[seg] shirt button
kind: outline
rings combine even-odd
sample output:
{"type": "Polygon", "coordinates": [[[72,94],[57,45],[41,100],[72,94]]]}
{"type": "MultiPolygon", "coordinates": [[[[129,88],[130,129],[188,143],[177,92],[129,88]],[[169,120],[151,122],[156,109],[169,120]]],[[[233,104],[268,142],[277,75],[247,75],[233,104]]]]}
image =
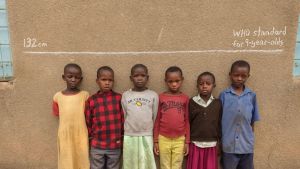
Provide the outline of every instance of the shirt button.
{"type": "Polygon", "coordinates": [[[238,139],[238,136],[235,138],[238,139]]]}

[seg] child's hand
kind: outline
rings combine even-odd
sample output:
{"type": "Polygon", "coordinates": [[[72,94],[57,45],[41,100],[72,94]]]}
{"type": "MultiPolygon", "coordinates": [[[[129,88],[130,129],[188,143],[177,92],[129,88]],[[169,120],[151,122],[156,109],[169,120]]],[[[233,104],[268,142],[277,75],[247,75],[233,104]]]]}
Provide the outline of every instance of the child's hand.
{"type": "Polygon", "coordinates": [[[189,144],[185,144],[184,147],[184,156],[187,156],[189,152],[189,144]]]}
{"type": "Polygon", "coordinates": [[[216,145],[217,151],[217,155],[220,156],[222,155],[222,144],[221,143],[217,143],[217,147],[216,145]]]}
{"type": "Polygon", "coordinates": [[[158,143],[154,143],[154,153],[157,155],[159,155],[159,147],[158,143]]]}

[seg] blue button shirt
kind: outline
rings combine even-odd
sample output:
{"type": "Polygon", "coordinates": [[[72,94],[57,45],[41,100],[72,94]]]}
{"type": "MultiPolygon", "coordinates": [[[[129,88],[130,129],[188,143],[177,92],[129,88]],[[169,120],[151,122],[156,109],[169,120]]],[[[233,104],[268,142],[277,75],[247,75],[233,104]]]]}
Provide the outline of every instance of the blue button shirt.
{"type": "Polygon", "coordinates": [[[222,139],[223,151],[226,153],[244,154],[253,153],[254,147],[254,134],[252,130],[251,124],[260,119],[259,115],[257,103],[256,98],[256,94],[246,87],[241,95],[236,94],[232,87],[230,87],[222,92],[220,95],[220,99],[222,103],[223,108],[222,121],[222,139]]]}

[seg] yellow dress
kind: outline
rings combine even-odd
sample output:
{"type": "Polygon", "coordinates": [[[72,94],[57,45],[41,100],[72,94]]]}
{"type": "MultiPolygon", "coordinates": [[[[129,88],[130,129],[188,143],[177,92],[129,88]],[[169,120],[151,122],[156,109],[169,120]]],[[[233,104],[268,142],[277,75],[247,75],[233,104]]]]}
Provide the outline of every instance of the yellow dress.
{"type": "Polygon", "coordinates": [[[59,119],[58,137],[57,141],[58,149],[58,169],[89,169],[90,167],[89,160],[88,133],[85,120],[84,110],[85,106],[85,102],[89,96],[88,92],[84,91],[80,91],[79,93],[72,95],[66,95],[61,92],[56,93],[53,98],[53,109],[55,112],[55,105],[57,108],[59,119]]]}

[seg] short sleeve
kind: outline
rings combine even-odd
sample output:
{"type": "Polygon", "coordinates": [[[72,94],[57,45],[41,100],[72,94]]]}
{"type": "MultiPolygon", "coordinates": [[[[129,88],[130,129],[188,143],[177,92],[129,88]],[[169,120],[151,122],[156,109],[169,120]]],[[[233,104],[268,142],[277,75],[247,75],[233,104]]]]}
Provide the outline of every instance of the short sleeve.
{"type": "Polygon", "coordinates": [[[222,92],[219,96],[219,98],[221,102],[222,106],[224,106],[224,92],[222,92]]]}
{"type": "Polygon", "coordinates": [[[87,101],[89,97],[89,93],[86,91],[84,91],[84,100],[87,101]]]}

